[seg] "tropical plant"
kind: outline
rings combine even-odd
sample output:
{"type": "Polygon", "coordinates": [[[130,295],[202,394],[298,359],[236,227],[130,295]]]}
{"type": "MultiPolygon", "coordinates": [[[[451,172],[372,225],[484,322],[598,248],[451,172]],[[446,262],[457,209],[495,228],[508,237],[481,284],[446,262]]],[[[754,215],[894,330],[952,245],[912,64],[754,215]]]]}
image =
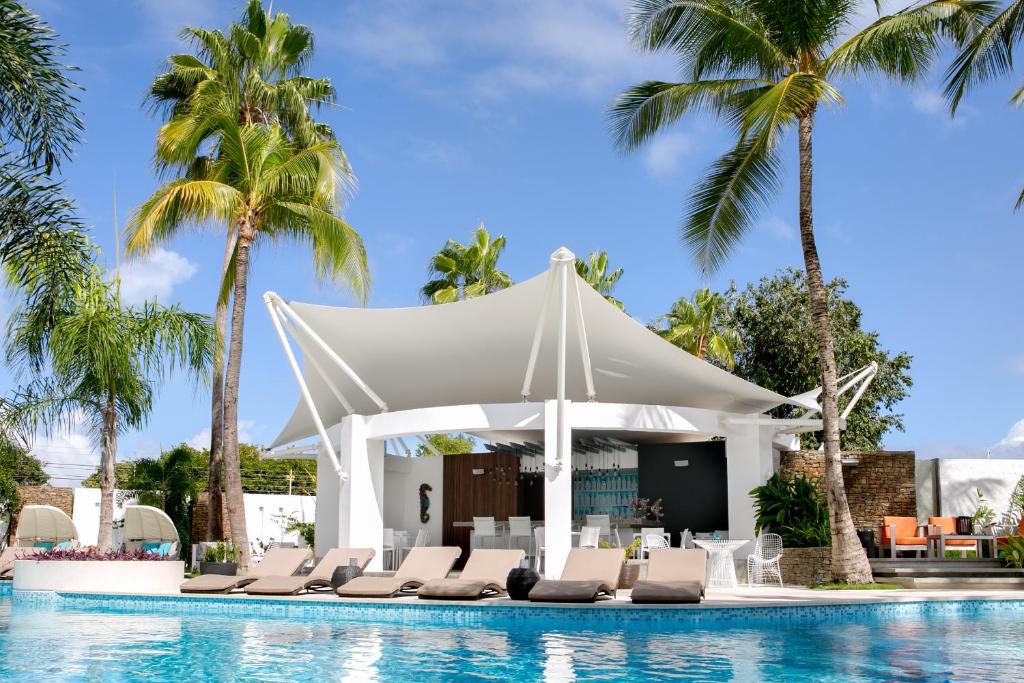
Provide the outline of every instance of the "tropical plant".
{"type": "Polygon", "coordinates": [[[630,24],[633,41],[643,50],[673,52],[685,76],[684,82],[646,81],[623,92],[612,107],[611,116],[617,144],[623,150],[635,150],[690,111],[705,111],[728,122],[736,132],[736,145],[714,163],[692,193],[681,235],[705,274],[719,268],[751,226],[759,210],[778,192],[781,183],[782,141],[788,131],[797,129],[799,172],[799,225],[822,379],[821,406],[824,430],[825,486],[832,517],[832,572],[836,581],[871,582],[871,570],[850,516],[840,460],[836,365],[828,318],[827,295],[813,228],[812,189],[812,143],[814,120],[818,108],[843,102],[836,83],[843,78],[882,76],[906,83],[924,75],[939,53],[943,37],[960,45],[992,14],[992,2],[967,0],[934,0],[916,3],[844,38],[865,2],[817,0],[795,3],[784,0],[634,0],[630,24]]]}
{"type": "MultiPolygon", "coordinates": [[[[962,45],[962,50],[947,70],[944,92],[950,104],[951,112],[955,115],[965,96],[973,89],[997,77],[1009,73],[1013,67],[1013,52],[1024,36],[1024,0],[1012,0],[981,29],[962,45]]],[[[1017,107],[1024,106],[1024,85],[1012,93],[1009,103],[1017,107]]],[[[1016,200],[1015,209],[1019,210],[1024,204],[1024,189],[1016,200]]]]}
{"type": "MultiPolygon", "coordinates": [[[[155,391],[167,374],[181,368],[196,376],[208,372],[216,338],[208,317],[146,302],[141,308],[121,306],[118,279],[108,283],[99,269],[94,267],[91,276],[57,320],[47,349],[52,376],[39,376],[15,390],[11,399],[0,405],[0,421],[29,438],[39,430],[67,429],[80,420],[84,420],[101,453],[101,497],[98,545],[103,550],[111,548],[114,501],[115,467],[118,436],[126,430],[140,428],[148,420],[155,391]]],[[[12,321],[13,334],[8,341],[9,356],[17,360],[24,350],[24,336],[33,334],[23,323],[31,314],[16,315],[12,321]]]]}
{"type": "MultiPolygon", "coordinates": [[[[789,267],[750,285],[738,293],[726,296],[731,302],[725,322],[736,330],[742,343],[736,358],[735,374],[784,396],[798,395],[820,385],[821,377],[806,278],[802,271],[789,267]]],[[[903,417],[894,407],[907,396],[912,383],[909,373],[912,357],[906,353],[892,353],[881,347],[878,332],[863,329],[863,311],[847,296],[847,281],[837,278],[827,284],[829,321],[837,367],[844,373],[858,370],[873,362],[878,366],[876,376],[848,417],[840,442],[844,450],[876,450],[882,448],[885,435],[892,430],[903,431],[903,417]]],[[[781,419],[801,417],[805,409],[784,404],[771,411],[772,416],[781,419]]],[[[807,449],[816,449],[821,442],[820,432],[801,433],[801,446],[807,449]]],[[[844,409],[853,394],[851,390],[839,398],[839,408],[844,409]]]]}
{"type": "Polygon", "coordinates": [[[975,511],[972,513],[971,520],[976,533],[984,533],[995,521],[995,512],[991,507],[980,488],[976,489],[975,511]]]}
{"type": "Polygon", "coordinates": [[[279,127],[240,125],[233,116],[225,114],[221,119],[218,157],[210,161],[202,178],[186,176],[166,183],[134,211],[128,229],[130,251],[143,252],[186,227],[214,221],[237,228],[237,242],[223,286],[233,288],[230,340],[225,374],[223,451],[226,495],[232,539],[240,551],[240,564],[248,566],[249,557],[243,504],[238,444],[238,395],[250,255],[252,248],[277,244],[291,240],[310,245],[316,272],[321,280],[342,281],[364,300],[369,286],[366,255],[361,236],[341,217],[342,202],[349,178],[341,149],[334,141],[324,141],[299,149],[279,127]]]}
{"type": "Polygon", "coordinates": [[[475,439],[465,434],[438,433],[429,435],[426,438],[433,450],[422,442],[416,449],[417,456],[429,456],[438,453],[443,455],[448,454],[461,454],[472,453],[475,446],[475,439]]]}
{"type": "Polygon", "coordinates": [[[18,512],[22,505],[22,500],[12,473],[4,469],[0,469],[0,520],[6,524],[6,532],[3,538],[8,544],[14,532],[18,512]]]}
{"type": "Polygon", "coordinates": [[[129,463],[123,478],[117,470],[115,478],[119,487],[119,501],[134,499],[144,505],[150,505],[162,509],[173,522],[177,530],[182,547],[190,547],[192,515],[194,504],[205,481],[200,475],[195,450],[183,444],[161,454],[158,458],[141,458],[129,463]]]}
{"type": "Polygon", "coordinates": [[[421,297],[426,303],[441,304],[482,296],[509,287],[512,283],[511,277],[497,267],[497,262],[506,244],[504,235],[492,239],[482,222],[473,232],[471,241],[465,245],[449,239],[439,252],[432,257],[428,266],[428,274],[434,277],[421,288],[421,297]]]}
{"type": "Polygon", "coordinates": [[[722,294],[711,292],[710,288],[701,288],[694,293],[692,300],[682,297],[675,302],[669,312],[655,321],[652,328],[659,335],[700,359],[705,359],[720,364],[731,371],[735,367],[735,355],[742,350],[742,340],[736,331],[726,323],[728,301],[722,294]]]}
{"type": "Polygon", "coordinates": [[[28,449],[17,443],[11,435],[0,434],[0,471],[9,474],[15,483],[22,485],[37,486],[49,483],[50,478],[44,469],[40,460],[29,453],[28,449]]]}
{"type": "Polygon", "coordinates": [[[592,287],[608,301],[624,311],[624,304],[612,295],[612,291],[624,272],[621,267],[609,272],[608,267],[608,256],[606,251],[596,251],[591,253],[586,260],[577,257],[575,263],[576,272],[581,277],[592,287]]]}
{"type": "Polygon", "coordinates": [[[828,546],[831,540],[828,507],[817,485],[804,474],[786,477],[776,473],[763,485],[754,488],[749,494],[754,498],[755,516],[755,533],[769,532],[780,534],[785,547],[817,547],[828,546]]]}
{"type": "Polygon", "coordinates": [[[238,553],[235,547],[231,543],[217,542],[215,545],[207,546],[204,552],[203,561],[208,562],[213,562],[228,563],[236,561],[238,553]]]}
{"type": "MultiPolygon", "coordinates": [[[[156,162],[165,172],[176,169],[187,176],[202,177],[211,155],[216,155],[225,111],[241,125],[279,126],[300,147],[335,139],[330,126],[314,120],[309,111],[334,102],[335,90],[329,78],[309,78],[302,73],[314,54],[313,34],[305,25],[293,24],[284,12],[273,15],[263,9],[260,0],[250,0],[242,17],[224,32],[188,26],[182,33],[192,46],[195,54],[179,54],[168,57],[168,70],[156,77],[150,87],[148,101],[167,120],[158,132],[156,162]]],[[[223,487],[224,373],[223,349],[218,349],[214,362],[211,398],[211,462],[209,488],[211,498],[209,540],[223,538],[221,491],[223,487]]],[[[229,288],[221,287],[215,310],[216,328],[221,338],[226,338],[229,288]]],[[[237,225],[228,225],[222,275],[228,274],[237,236],[237,225]]],[[[355,182],[344,161],[349,183],[355,182]]]]}
{"type": "Polygon", "coordinates": [[[315,523],[302,521],[294,517],[288,517],[285,532],[288,533],[295,531],[299,532],[307,546],[314,549],[315,543],[315,523]]]}
{"type": "Polygon", "coordinates": [[[45,552],[35,555],[31,558],[36,561],[173,561],[178,558],[173,555],[162,555],[158,553],[140,548],[132,549],[121,548],[109,550],[98,550],[94,547],[82,548],[59,548],[55,547],[45,552]]]}
{"type": "Polygon", "coordinates": [[[1004,516],[1004,524],[1013,527],[1017,527],[1024,518],[1024,475],[1017,482],[1010,496],[1007,511],[1004,516]]]}
{"type": "Polygon", "coordinates": [[[1000,541],[998,555],[1008,566],[1014,567],[1019,569],[1024,568],[1024,535],[1018,534],[1013,534],[1005,539],[1005,541],[1000,541]]]}

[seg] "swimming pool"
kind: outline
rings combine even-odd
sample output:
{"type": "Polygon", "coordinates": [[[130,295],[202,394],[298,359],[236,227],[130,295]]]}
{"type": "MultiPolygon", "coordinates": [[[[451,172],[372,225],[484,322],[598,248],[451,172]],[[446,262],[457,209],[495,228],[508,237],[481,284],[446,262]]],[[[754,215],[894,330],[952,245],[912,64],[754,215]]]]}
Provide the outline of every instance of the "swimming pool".
{"type": "Polygon", "coordinates": [[[675,623],[667,620],[618,624],[567,620],[563,611],[550,612],[557,618],[491,619],[483,626],[368,622],[356,612],[335,609],[332,618],[276,618],[217,613],[217,605],[232,601],[211,602],[211,613],[173,613],[174,601],[163,601],[160,612],[101,608],[98,600],[70,607],[12,601],[0,596],[0,678],[13,681],[56,680],[234,680],[279,681],[321,679],[351,681],[568,681],[605,680],[868,681],[1019,680],[1024,673],[1024,635],[1021,628],[1024,606],[1019,602],[947,609],[937,605],[894,611],[821,612],[821,618],[772,623],[756,619],[747,624],[735,610],[728,621],[697,623],[683,615],[675,623]]]}

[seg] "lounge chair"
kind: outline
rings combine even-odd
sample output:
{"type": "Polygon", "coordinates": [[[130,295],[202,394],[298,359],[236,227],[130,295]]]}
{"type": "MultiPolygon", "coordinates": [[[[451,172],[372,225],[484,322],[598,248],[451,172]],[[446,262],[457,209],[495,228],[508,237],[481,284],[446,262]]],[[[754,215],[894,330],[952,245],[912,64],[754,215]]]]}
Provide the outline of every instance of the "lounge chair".
{"type": "Polygon", "coordinates": [[[896,558],[900,551],[914,551],[919,558],[922,553],[928,553],[927,525],[919,525],[915,517],[884,516],[882,520],[880,549],[882,554],[888,549],[892,558],[896,558]]]}
{"type": "MultiPolygon", "coordinates": [[[[980,557],[978,542],[974,540],[962,539],[945,539],[946,535],[957,535],[956,524],[956,518],[949,516],[944,517],[928,517],[929,533],[937,537],[937,549],[941,551],[950,550],[958,551],[962,557],[966,557],[969,551],[974,551],[977,557],[980,557]]],[[[943,557],[944,551],[938,556],[943,557]]]]}
{"type": "Polygon", "coordinates": [[[623,550],[617,548],[572,548],[559,580],[540,580],[529,593],[529,600],[535,602],[594,602],[601,594],[614,598],[624,560],[623,550]]]}
{"type": "Polygon", "coordinates": [[[461,553],[461,547],[413,547],[393,577],[358,577],[339,587],[336,592],[343,597],[364,597],[389,598],[418,588],[430,580],[446,577],[461,553]]]}
{"type": "Polygon", "coordinates": [[[265,554],[260,563],[250,568],[246,574],[241,576],[231,576],[208,574],[190,579],[181,584],[180,589],[182,593],[225,593],[248,585],[261,578],[293,575],[297,573],[312,555],[310,548],[272,548],[265,554]]]}
{"type": "Polygon", "coordinates": [[[316,565],[309,575],[299,576],[265,576],[246,586],[244,591],[248,594],[269,595],[293,595],[305,590],[315,590],[331,587],[331,581],[334,571],[339,567],[348,566],[351,559],[355,558],[357,566],[364,570],[376,553],[372,548],[336,548],[329,551],[316,565]]]}
{"type": "Polygon", "coordinates": [[[29,559],[33,556],[45,552],[42,548],[9,547],[0,552],[0,579],[9,579],[13,578],[14,562],[20,559],[29,559]]]}
{"type": "Polygon", "coordinates": [[[702,549],[651,548],[647,570],[647,578],[636,583],[631,594],[632,602],[639,604],[664,603],[699,603],[704,596],[706,583],[708,552],[702,549]]]}
{"type": "Polygon", "coordinates": [[[426,582],[417,590],[417,595],[422,598],[447,599],[463,599],[470,600],[490,596],[503,595],[506,591],[506,580],[511,570],[517,567],[525,557],[525,551],[521,549],[475,549],[471,554],[463,570],[458,578],[438,578],[426,582]]]}

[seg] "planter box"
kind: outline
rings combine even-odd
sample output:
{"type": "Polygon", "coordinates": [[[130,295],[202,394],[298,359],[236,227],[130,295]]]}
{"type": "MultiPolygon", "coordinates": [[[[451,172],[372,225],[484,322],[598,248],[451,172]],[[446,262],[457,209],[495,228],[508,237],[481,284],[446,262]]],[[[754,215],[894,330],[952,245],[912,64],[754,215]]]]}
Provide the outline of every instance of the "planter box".
{"type": "Polygon", "coordinates": [[[184,580],[184,561],[51,561],[17,560],[15,564],[13,590],[76,592],[92,592],[134,594],[178,594],[180,585],[184,580]]]}
{"type": "Polygon", "coordinates": [[[211,574],[218,575],[235,576],[237,573],[237,563],[231,562],[214,562],[200,561],[199,568],[200,574],[204,575],[211,574]]]}
{"type": "Polygon", "coordinates": [[[780,566],[783,580],[786,585],[797,585],[804,586],[818,582],[831,580],[831,547],[798,548],[784,548],[783,555],[780,561],[780,566]]]}

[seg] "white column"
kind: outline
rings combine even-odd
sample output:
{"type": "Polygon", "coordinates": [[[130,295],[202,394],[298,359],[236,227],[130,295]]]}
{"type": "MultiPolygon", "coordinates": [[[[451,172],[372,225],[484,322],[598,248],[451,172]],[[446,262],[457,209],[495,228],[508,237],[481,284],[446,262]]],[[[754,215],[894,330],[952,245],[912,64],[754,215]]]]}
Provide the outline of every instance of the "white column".
{"type": "MultiPolygon", "coordinates": [[[[338,524],[339,520],[339,479],[334,466],[334,460],[329,456],[325,446],[321,443],[318,448],[315,518],[315,544],[317,557],[321,557],[330,549],[335,547],[339,534],[338,524]]],[[[337,439],[337,429],[332,429],[333,435],[337,439]]]]}
{"type": "MultiPolygon", "coordinates": [[[[726,436],[727,480],[729,531],[730,539],[754,539],[754,505],[749,491],[765,482],[773,474],[772,443],[774,428],[753,424],[733,424],[728,427],[726,436]]],[[[745,555],[752,548],[748,546],[738,551],[737,556],[745,555]]]]}
{"type": "Polygon", "coordinates": [[[337,547],[374,548],[376,555],[367,568],[372,571],[378,571],[382,568],[384,443],[378,440],[367,440],[365,418],[360,415],[350,415],[343,419],[341,425],[340,461],[343,469],[349,473],[348,480],[341,484],[339,495],[337,547]]]}
{"type": "MultiPolygon", "coordinates": [[[[544,422],[545,502],[545,542],[546,548],[544,565],[546,578],[559,578],[572,546],[571,525],[572,521],[571,424],[566,415],[566,423],[563,431],[561,449],[558,443],[558,400],[547,400],[545,404],[544,422]],[[564,454],[560,463],[558,457],[559,449],[564,454]]],[[[565,411],[571,410],[571,401],[565,401],[565,411]]]]}

